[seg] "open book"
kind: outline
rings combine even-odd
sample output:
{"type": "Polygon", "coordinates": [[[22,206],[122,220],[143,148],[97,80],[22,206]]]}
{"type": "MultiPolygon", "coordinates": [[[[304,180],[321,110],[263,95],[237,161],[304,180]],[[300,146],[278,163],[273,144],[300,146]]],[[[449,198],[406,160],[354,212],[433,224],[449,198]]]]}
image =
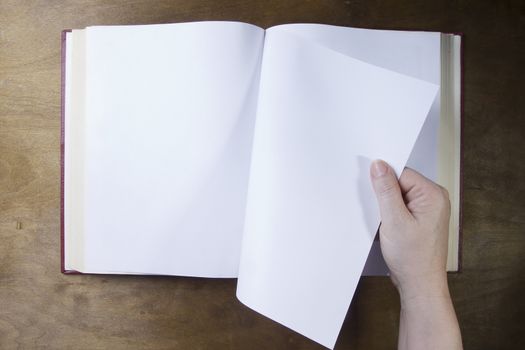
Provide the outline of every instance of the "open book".
{"type": "Polygon", "coordinates": [[[450,34],[357,29],[313,24],[281,25],[265,30],[250,24],[231,22],[198,22],[177,24],[93,27],[63,32],[62,272],[117,274],[153,274],[210,277],[238,277],[237,297],[247,306],[332,349],[334,345],[361,274],[387,274],[375,236],[380,220],[369,178],[369,164],[378,157],[391,164],[399,176],[406,164],[448,187],[452,201],[448,270],[458,270],[460,167],[460,36],[450,34]]]}

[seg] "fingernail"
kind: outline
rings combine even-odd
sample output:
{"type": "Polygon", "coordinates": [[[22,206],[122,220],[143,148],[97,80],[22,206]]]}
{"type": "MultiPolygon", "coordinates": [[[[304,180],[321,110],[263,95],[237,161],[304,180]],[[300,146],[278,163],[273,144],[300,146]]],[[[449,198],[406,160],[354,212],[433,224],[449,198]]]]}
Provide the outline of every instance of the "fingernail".
{"type": "Polygon", "coordinates": [[[373,177],[380,177],[386,174],[388,170],[387,166],[385,162],[381,160],[375,160],[372,164],[371,168],[371,172],[373,177]]]}

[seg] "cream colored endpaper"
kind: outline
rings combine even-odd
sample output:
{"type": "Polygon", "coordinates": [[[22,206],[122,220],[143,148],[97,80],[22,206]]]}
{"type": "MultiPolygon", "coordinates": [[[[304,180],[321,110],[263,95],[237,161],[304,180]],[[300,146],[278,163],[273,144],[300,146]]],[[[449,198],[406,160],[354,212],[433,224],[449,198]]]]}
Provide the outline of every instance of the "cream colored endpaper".
{"type": "Polygon", "coordinates": [[[64,236],[65,250],[64,248],[65,270],[83,271],[83,261],[84,251],[83,247],[84,227],[83,207],[84,187],[84,147],[85,87],[85,37],[84,30],[74,30],[66,35],[66,55],[65,102],[65,159],[64,170],[65,174],[64,195],[64,225],[65,229],[64,236]]]}
{"type": "Polygon", "coordinates": [[[451,215],[449,227],[449,237],[448,250],[447,271],[457,271],[459,267],[459,242],[460,220],[460,165],[461,117],[460,105],[461,89],[461,68],[460,57],[461,37],[453,34],[442,34],[441,43],[442,74],[441,89],[441,118],[439,134],[438,182],[448,190],[451,204],[451,215]]]}

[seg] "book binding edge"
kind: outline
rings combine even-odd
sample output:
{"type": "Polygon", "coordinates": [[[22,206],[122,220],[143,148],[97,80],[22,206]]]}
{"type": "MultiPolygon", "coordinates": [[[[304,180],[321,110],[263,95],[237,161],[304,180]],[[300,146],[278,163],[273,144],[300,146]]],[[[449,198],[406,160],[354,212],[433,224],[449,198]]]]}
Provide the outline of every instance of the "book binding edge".
{"type": "Polygon", "coordinates": [[[463,208],[464,188],[464,127],[465,120],[464,109],[465,103],[464,103],[465,63],[464,57],[465,49],[465,35],[461,31],[453,34],[460,36],[461,40],[460,45],[460,118],[460,152],[459,156],[460,160],[459,179],[459,213],[458,224],[459,228],[458,237],[458,268],[457,273],[463,272],[463,220],[464,212],[463,208]]]}
{"type": "Polygon", "coordinates": [[[60,120],[61,118],[60,127],[60,269],[62,274],[81,274],[80,272],[73,270],[67,270],[65,266],[65,197],[64,193],[65,187],[65,78],[66,56],[66,34],[73,31],[70,29],[65,29],[61,31],[61,85],[60,89],[61,93],[60,120]]]}

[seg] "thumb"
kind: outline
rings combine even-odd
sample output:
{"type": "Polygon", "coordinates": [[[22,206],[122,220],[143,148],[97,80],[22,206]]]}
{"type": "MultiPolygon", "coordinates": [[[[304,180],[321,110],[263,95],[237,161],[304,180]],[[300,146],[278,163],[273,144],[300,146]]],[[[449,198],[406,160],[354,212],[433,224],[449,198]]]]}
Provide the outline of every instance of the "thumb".
{"type": "Polygon", "coordinates": [[[398,181],[392,168],[385,162],[381,160],[375,160],[371,165],[370,172],[372,184],[376,195],[381,215],[382,222],[391,223],[396,221],[403,220],[407,217],[409,213],[403,199],[398,181]]]}

